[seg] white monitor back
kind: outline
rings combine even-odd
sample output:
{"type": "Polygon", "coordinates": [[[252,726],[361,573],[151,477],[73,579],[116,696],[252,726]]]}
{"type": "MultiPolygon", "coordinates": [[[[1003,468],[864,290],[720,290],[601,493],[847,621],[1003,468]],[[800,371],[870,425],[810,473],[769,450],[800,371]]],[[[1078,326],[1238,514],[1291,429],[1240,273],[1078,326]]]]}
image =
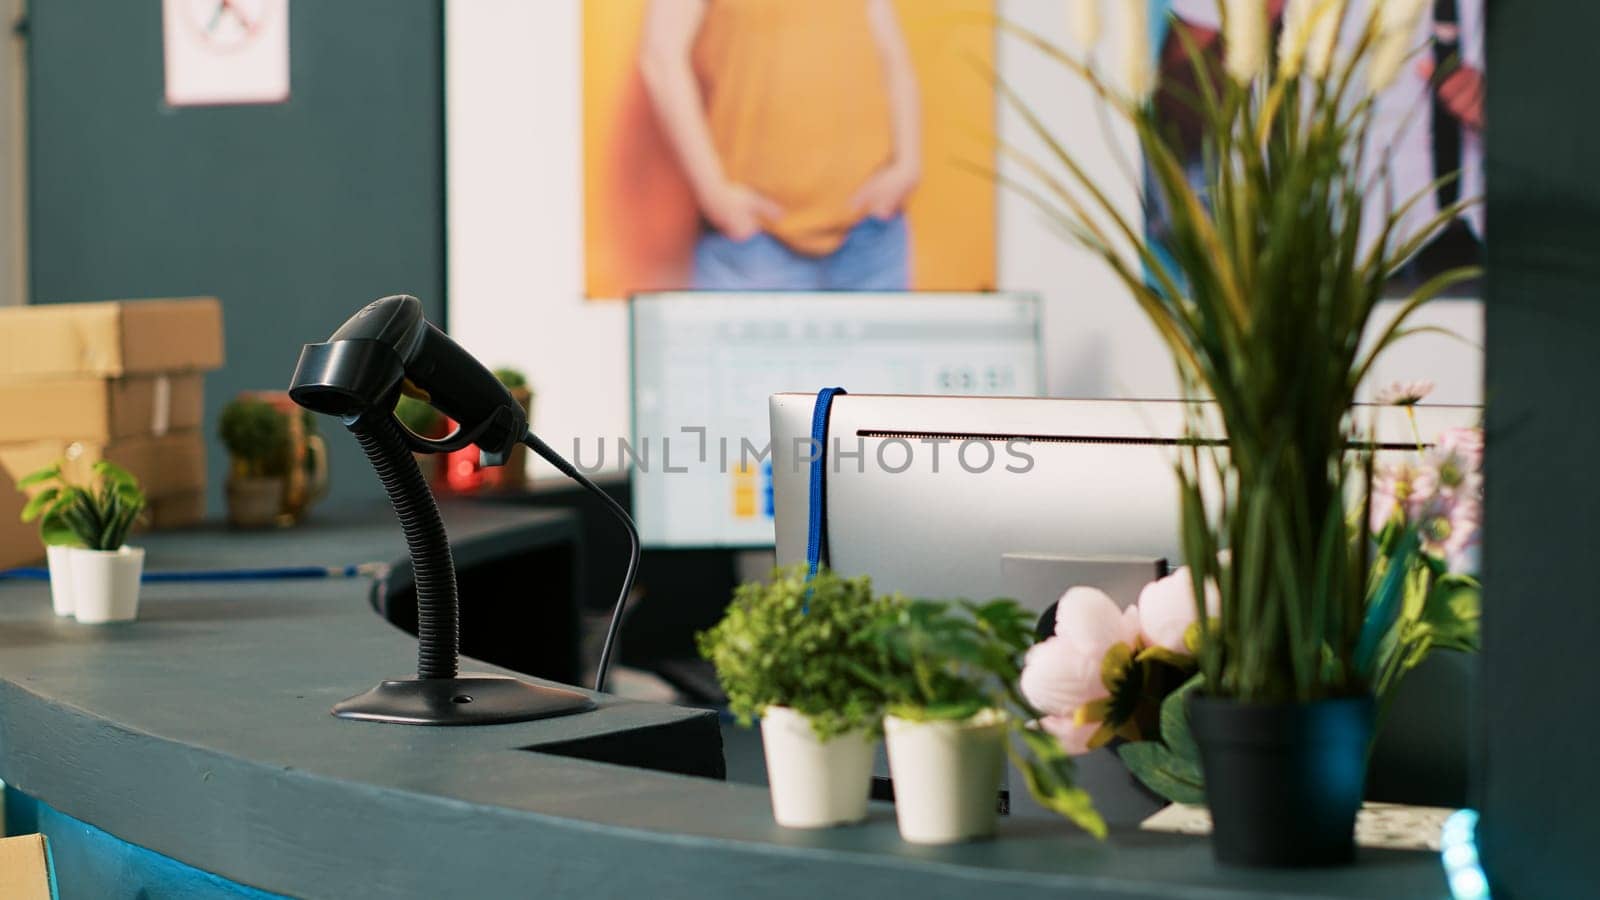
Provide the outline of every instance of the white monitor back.
{"type": "MultiPolygon", "coordinates": [[[[834,399],[829,423],[826,504],[830,565],[844,574],[871,574],[876,587],[917,596],[985,598],[1007,594],[1002,557],[1020,554],[1074,557],[1162,558],[1181,565],[1175,444],[1184,434],[1185,404],[1177,401],[1109,401],[1015,398],[923,397],[851,394],[834,399]],[[862,456],[840,458],[839,449],[862,456]]],[[[770,398],[777,563],[784,565],[805,561],[808,535],[810,439],[814,394],[778,394],[770,398]]],[[[1381,454],[1415,452],[1416,440],[1403,409],[1374,407],[1381,454]]],[[[1465,406],[1416,407],[1418,431],[1428,441],[1446,427],[1480,425],[1481,408],[1465,406]]]]}

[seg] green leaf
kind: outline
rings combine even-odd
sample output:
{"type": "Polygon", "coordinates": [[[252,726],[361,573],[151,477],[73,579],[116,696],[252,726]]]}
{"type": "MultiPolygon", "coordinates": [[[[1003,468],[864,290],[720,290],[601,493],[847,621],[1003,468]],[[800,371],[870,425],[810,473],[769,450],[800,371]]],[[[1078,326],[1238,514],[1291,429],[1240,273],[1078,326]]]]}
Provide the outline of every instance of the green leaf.
{"type": "Polygon", "coordinates": [[[125,488],[137,488],[137,479],[124,468],[108,460],[100,460],[93,465],[92,471],[106,484],[118,489],[125,488]]]}
{"type": "Polygon", "coordinates": [[[1464,648],[1475,650],[1479,647],[1482,593],[1481,585],[1475,580],[1464,576],[1446,576],[1438,580],[1428,594],[1421,615],[1421,621],[1432,630],[1435,642],[1449,645],[1453,648],[1464,648]]]}
{"type": "Polygon", "coordinates": [[[1166,747],[1155,741],[1125,743],[1118,748],[1118,754],[1129,770],[1150,789],[1172,802],[1196,804],[1205,802],[1203,782],[1189,773],[1184,764],[1166,747]]]}
{"type": "MultiPolygon", "coordinates": [[[[915,716],[916,720],[962,721],[972,717],[984,709],[988,705],[983,698],[966,698],[947,702],[936,702],[920,707],[920,715],[915,716]]],[[[903,712],[912,710],[902,707],[903,712]]]]}
{"type": "Polygon", "coordinates": [[[1367,605],[1367,612],[1354,657],[1354,663],[1363,677],[1370,678],[1380,662],[1379,646],[1385,635],[1389,633],[1400,613],[1403,599],[1401,590],[1404,585],[1410,562],[1418,547],[1417,533],[1413,526],[1404,533],[1395,549],[1384,577],[1367,605]]]}
{"type": "Polygon", "coordinates": [[[1181,774],[1191,776],[1194,783],[1202,783],[1199,748],[1193,737],[1188,718],[1187,698],[1205,682],[1203,676],[1197,674],[1163,700],[1160,711],[1162,741],[1170,751],[1174,760],[1182,766],[1181,774]]]}
{"type": "Polygon", "coordinates": [[[58,480],[61,476],[60,464],[57,463],[25,476],[16,483],[17,489],[24,491],[53,480],[58,480]]]}
{"type": "Polygon", "coordinates": [[[40,530],[41,542],[46,546],[82,546],[83,542],[69,525],[57,514],[48,515],[41,521],[40,530]]]}
{"type": "Polygon", "coordinates": [[[36,494],[26,503],[21,512],[20,519],[22,523],[31,523],[46,513],[58,500],[62,496],[61,488],[51,487],[40,491],[36,494]]]}
{"type": "Polygon", "coordinates": [[[1024,748],[1022,752],[1008,744],[1008,753],[1024,777],[1030,792],[1039,803],[1063,816],[1098,839],[1104,839],[1107,833],[1106,824],[1094,806],[1092,797],[1073,782],[1074,764],[1053,735],[1023,726],[1014,726],[1013,731],[1020,737],[1024,748]]]}

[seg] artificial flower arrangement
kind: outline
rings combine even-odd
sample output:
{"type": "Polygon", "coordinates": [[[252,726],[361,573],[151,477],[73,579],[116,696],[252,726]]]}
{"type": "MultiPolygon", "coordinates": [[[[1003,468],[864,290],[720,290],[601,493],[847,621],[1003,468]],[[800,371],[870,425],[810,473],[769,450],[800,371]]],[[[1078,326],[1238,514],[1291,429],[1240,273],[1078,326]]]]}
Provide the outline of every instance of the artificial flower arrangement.
{"type": "MultiPolygon", "coordinates": [[[[1197,649],[1206,636],[1197,613],[1204,607],[1209,628],[1215,628],[1219,597],[1215,584],[1207,583],[1203,605],[1195,601],[1191,571],[1183,568],[1144,587],[1135,605],[1121,611],[1110,597],[1093,588],[1071,587],[1058,602],[1054,634],[1030,649],[1020,679],[1023,695],[1043,714],[1039,725],[1059,738],[1066,751],[1077,756],[1122,738],[1116,750],[1129,769],[1149,788],[1172,802],[1204,803],[1204,778],[1184,703],[1187,695],[1205,683],[1198,670],[1197,649]]],[[[1429,445],[1418,439],[1415,454],[1376,465],[1367,528],[1354,537],[1372,550],[1368,600],[1358,652],[1369,659],[1380,727],[1405,674],[1419,666],[1433,650],[1477,652],[1482,588],[1475,576],[1483,516],[1482,431],[1473,427],[1445,430],[1429,445]]],[[[1378,397],[1408,407],[1420,400],[1429,387],[1396,385],[1378,397]]]]}
{"type": "MultiPolygon", "coordinates": [[[[1139,188],[1167,214],[1160,237],[1146,235],[1139,211],[1122,207],[1079,156],[1010,86],[1000,82],[999,94],[1037,138],[1042,155],[1012,145],[1002,149],[1020,174],[1001,178],[1038,207],[1064,236],[1108,266],[1171,353],[1191,422],[1176,459],[1182,551],[1198,620],[1213,590],[1217,602],[1191,651],[1201,680],[1184,701],[1206,777],[1218,860],[1247,865],[1323,865],[1350,861],[1390,626],[1401,618],[1405,563],[1375,585],[1364,511],[1353,510],[1349,498],[1373,495],[1354,411],[1357,392],[1383,352],[1412,332],[1410,317],[1427,301],[1482,272],[1476,265],[1447,270],[1420,284],[1382,324],[1376,314],[1385,292],[1416,254],[1481,198],[1467,195],[1429,215],[1411,215],[1457,172],[1402,198],[1386,190],[1384,153],[1367,154],[1382,94],[1424,46],[1415,45],[1427,0],[1288,0],[1275,48],[1266,0],[1218,0],[1222,61],[1214,66],[1184,29],[1174,31],[1192,65],[1193,85],[1164,87],[1162,98],[1185,104],[1199,124],[1201,162],[1192,166],[1173,144],[1171,122],[1157,110],[1148,3],[1123,3],[1118,78],[1107,79],[1092,56],[1080,58],[1009,22],[998,26],[1080,76],[1110,116],[1134,134],[1148,173],[1139,188]]],[[[1083,45],[1094,45],[1100,4],[1078,0],[1083,45]]],[[[1072,711],[1076,728],[1096,720],[1072,711]]],[[[1406,560],[1404,539],[1389,552],[1406,560]]]]}

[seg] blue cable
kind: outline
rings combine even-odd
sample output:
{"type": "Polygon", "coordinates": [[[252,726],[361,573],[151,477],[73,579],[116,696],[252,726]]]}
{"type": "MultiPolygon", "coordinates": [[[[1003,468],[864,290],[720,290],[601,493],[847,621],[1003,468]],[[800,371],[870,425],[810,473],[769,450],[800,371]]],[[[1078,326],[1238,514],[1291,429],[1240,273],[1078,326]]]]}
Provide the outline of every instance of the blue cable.
{"type": "Polygon", "coordinates": [[[811,438],[812,455],[810,477],[809,529],[807,554],[808,579],[815,576],[821,564],[826,562],[827,548],[825,474],[826,444],[828,432],[828,423],[833,398],[847,393],[842,387],[823,388],[818,392],[813,414],[811,438]]]}

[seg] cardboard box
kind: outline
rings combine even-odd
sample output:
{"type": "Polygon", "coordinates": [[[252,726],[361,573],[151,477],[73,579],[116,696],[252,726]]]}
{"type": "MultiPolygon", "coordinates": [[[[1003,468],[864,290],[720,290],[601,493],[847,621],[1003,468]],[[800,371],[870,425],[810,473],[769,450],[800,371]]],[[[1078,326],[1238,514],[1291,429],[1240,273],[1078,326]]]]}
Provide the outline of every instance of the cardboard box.
{"type": "Polygon", "coordinates": [[[200,431],[186,431],[159,437],[134,438],[103,444],[85,441],[47,440],[0,446],[0,468],[8,472],[13,480],[62,460],[68,480],[81,484],[93,483],[92,465],[102,459],[108,459],[129,470],[138,480],[148,498],[204,491],[206,484],[206,442],[200,431]]]}
{"type": "Polygon", "coordinates": [[[150,499],[145,518],[140,530],[160,531],[194,526],[204,522],[206,511],[206,493],[201,490],[150,499]]]}
{"type": "Polygon", "coordinates": [[[24,524],[19,521],[19,515],[27,499],[15,488],[15,478],[0,468],[0,569],[36,564],[42,561],[45,554],[38,536],[37,524],[24,524]]]}
{"type": "Polygon", "coordinates": [[[219,368],[224,360],[221,305],[214,297],[179,299],[36,305],[0,309],[0,379],[31,379],[80,375],[118,377],[126,375],[205,371],[219,368]]]}
{"type": "Polygon", "coordinates": [[[138,436],[161,436],[178,431],[199,429],[202,425],[204,376],[198,373],[171,375],[136,376],[114,379],[91,376],[49,378],[40,380],[0,381],[0,445],[58,438],[104,443],[138,436]]]}
{"type": "Polygon", "coordinates": [[[52,883],[54,879],[53,867],[47,840],[41,833],[0,839],[0,896],[12,900],[52,900],[54,893],[52,883]]]}

